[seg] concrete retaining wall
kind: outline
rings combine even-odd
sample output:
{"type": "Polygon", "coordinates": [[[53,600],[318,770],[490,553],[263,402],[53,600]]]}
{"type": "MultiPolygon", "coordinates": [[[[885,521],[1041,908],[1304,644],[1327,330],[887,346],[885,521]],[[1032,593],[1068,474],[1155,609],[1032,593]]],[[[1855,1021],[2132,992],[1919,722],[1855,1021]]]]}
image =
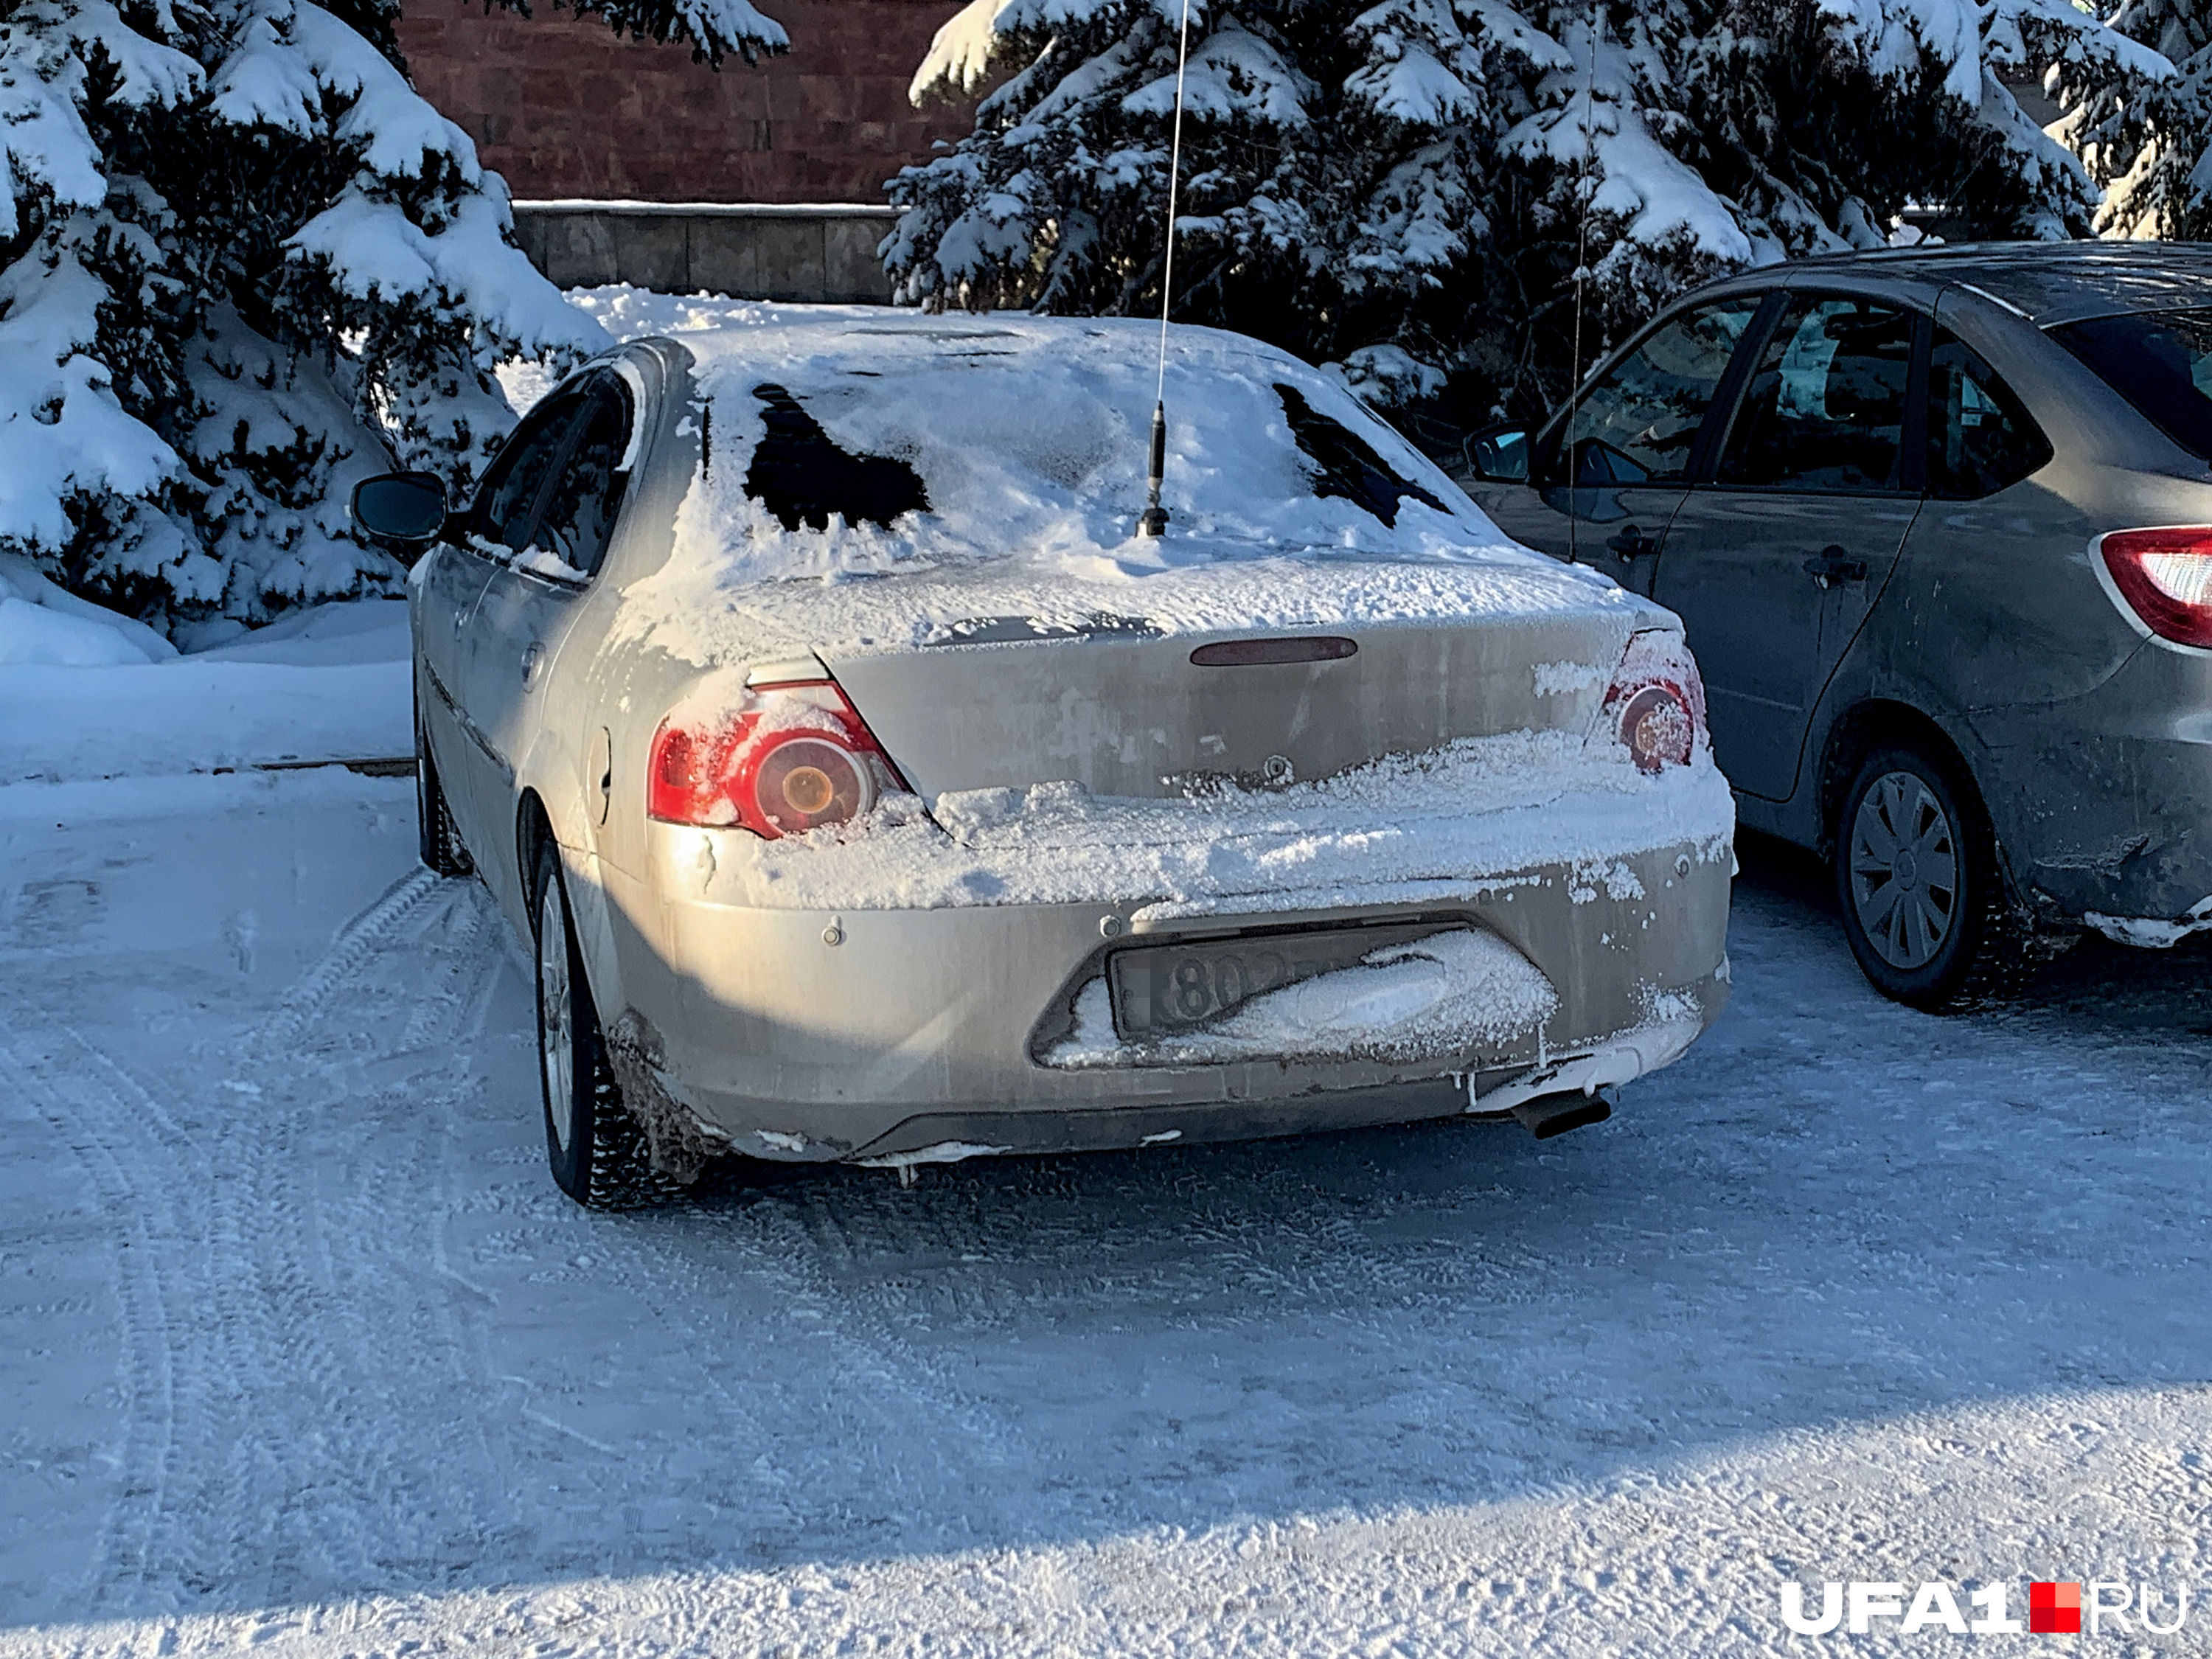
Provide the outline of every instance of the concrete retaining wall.
{"type": "Polygon", "coordinates": [[[875,250],[896,216],[896,210],[879,204],[659,204],[575,200],[515,202],[516,239],[534,264],[563,289],[619,282],[678,294],[706,291],[746,298],[791,301],[886,302],[890,290],[875,250]]]}

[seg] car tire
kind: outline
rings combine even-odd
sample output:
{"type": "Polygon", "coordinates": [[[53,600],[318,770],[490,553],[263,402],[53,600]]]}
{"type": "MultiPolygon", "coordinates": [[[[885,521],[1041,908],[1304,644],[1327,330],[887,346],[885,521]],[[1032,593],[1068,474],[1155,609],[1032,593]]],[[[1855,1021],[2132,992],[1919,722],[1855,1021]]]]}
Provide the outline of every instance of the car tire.
{"type": "Polygon", "coordinates": [[[667,1184],[652,1170],[647,1136],[625,1106],[607,1056],[604,1037],[576,940],[557,848],[549,836],[538,847],[531,888],[535,955],[539,1068],[548,1157],[554,1181],[566,1194],[588,1208],[631,1209],[665,1196],[667,1184]]]}
{"type": "Polygon", "coordinates": [[[440,877],[456,878],[472,873],[473,861],[465,847],[442,790],[425,734],[418,723],[416,729],[416,766],[417,790],[419,851],[422,864],[440,877]]]}
{"type": "Polygon", "coordinates": [[[1865,757],[1844,797],[1837,823],[1834,871],[1845,937],[1866,978],[1887,998],[1931,1012],[1948,1014],[1998,1000],[2015,991],[2034,969],[2031,933],[2011,896],[2001,867],[1996,838],[1978,796],[1955,765],[1915,744],[1881,746],[1865,757]]]}

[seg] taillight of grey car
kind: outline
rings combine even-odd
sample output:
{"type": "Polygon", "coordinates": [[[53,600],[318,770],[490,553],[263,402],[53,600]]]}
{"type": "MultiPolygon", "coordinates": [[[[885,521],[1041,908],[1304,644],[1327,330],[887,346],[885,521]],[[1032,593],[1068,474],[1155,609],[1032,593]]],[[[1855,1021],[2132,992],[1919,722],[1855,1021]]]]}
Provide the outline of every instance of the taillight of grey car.
{"type": "Polygon", "coordinates": [[[2099,538],[2098,550],[2122,597],[2145,628],[2162,640],[2200,648],[2212,648],[2212,527],[2197,526],[2115,532],[2099,538]]]}

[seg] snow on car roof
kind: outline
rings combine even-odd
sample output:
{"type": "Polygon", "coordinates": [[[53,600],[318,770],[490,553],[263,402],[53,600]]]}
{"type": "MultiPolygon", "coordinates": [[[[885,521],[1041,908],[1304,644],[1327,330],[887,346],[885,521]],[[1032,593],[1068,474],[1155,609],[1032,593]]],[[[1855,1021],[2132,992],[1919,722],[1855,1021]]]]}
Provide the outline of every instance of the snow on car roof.
{"type": "Polygon", "coordinates": [[[1166,633],[1361,621],[1635,609],[1613,584],[1510,544],[1441,471],[1328,376],[1264,343],[1220,331],[1179,325],[1170,331],[1165,538],[1139,539],[1159,327],[1137,320],[924,313],[877,307],[790,307],[653,297],[645,315],[617,295],[611,325],[660,323],[690,355],[706,421],[705,459],[679,510],[669,565],[628,589],[631,625],[693,661],[724,661],[781,643],[892,649],[1000,633],[1088,631],[1126,623],[1166,633]]]}

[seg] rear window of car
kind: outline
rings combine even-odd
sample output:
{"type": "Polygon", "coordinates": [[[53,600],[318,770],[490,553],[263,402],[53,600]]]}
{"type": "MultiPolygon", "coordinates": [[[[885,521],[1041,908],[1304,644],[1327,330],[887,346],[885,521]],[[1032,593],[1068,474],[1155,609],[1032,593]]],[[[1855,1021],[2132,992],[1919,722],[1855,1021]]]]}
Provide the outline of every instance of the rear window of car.
{"type": "Polygon", "coordinates": [[[1348,501],[1389,527],[1395,527],[1400,503],[1410,497],[1442,514],[1449,511],[1437,496],[1396,472],[1371,446],[1338,422],[1315,410],[1292,386],[1277,381],[1274,386],[1297,446],[1316,469],[1310,483],[1316,498],[1337,497],[1348,501]]]}
{"type": "Polygon", "coordinates": [[[803,405],[782,386],[765,383],[753,388],[753,395],[762,405],[763,429],[744,483],[747,495],[762,503],[791,532],[803,525],[825,531],[832,516],[888,528],[902,513],[930,509],[926,490],[914,467],[897,457],[856,456],[838,447],[803,405]]]}
{"type": "MultiPolygon", "coordinates": [[[[1140,354],[1040,350],[1017,337],[1012,347],[986,354],[886,350],[879,357],[825,352],[767,378],[735,362],[708,368],[712,436],[703,441],[714,492],[735,485],[747,508],[788,532],[868,530],[870,556],[987,556],[1030,544],[1120,546],[1145,503],[1149,407],[1157,394],[1140,354]]],[[[1164,497],[1176,538],[1206,536],[1220,557],[1238,544],[1265,557],[1292,546],[1430,552],[1495,544],[1495,531],[1432,465],[1336,386],[1269,372],[1278,365],[1255,352],[1216,365],[1170,365],[1168,467],[1164,497]]]]}
{"type": "Polygon", "coordinates": [[[2053,328],[2051,335],[2177,443],[2199,458],[2212,459],[2212,308],[2141,313],[2092,319],[2053,328]]]}

